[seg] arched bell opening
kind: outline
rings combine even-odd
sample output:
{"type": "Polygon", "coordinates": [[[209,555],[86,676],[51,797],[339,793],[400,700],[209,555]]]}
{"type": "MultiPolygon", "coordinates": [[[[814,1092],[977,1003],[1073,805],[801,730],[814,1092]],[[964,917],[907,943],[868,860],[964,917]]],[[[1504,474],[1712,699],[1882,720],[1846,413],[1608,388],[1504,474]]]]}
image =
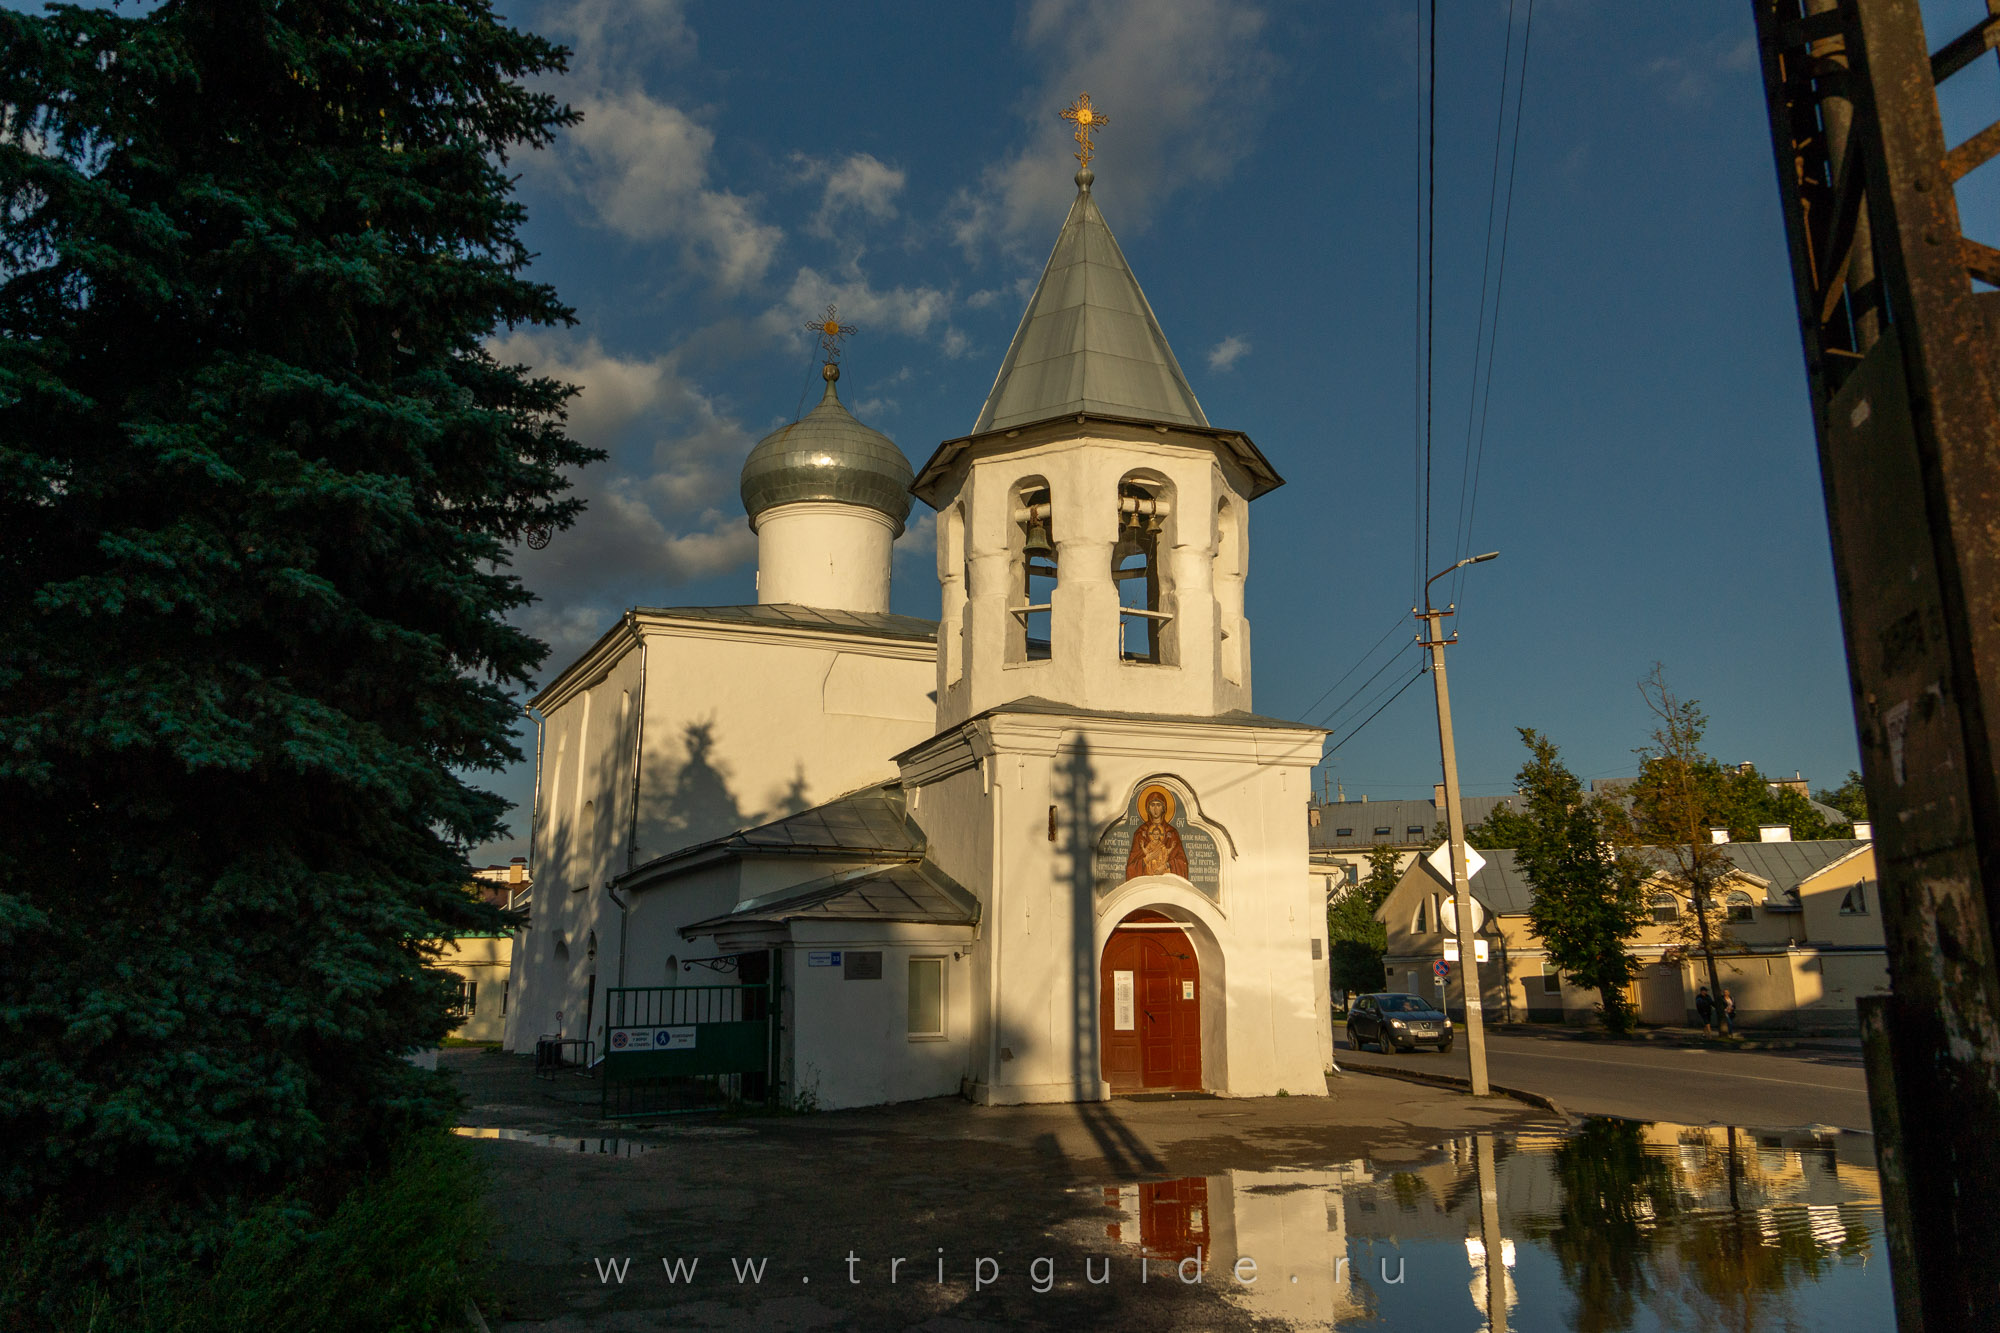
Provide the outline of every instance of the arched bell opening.
{"type": "Polygon", "coordinates": [[[1127,474],[1117,486],[1117,534],[1111,557],[1111,575],[1117,587],[1120,611],[1119,649],[1122,662],[1160,665],[1177,665],[1173,588],[1164,557],[1173,544],[1168,529],[1173,510],[1173,487],[1164,477],[1147,471],[1127,474]]]}
{"type": "Polygon", "coordinates": [[[1048,482],[1038,476],[1015,483],[1010,540],[1011,589],[1006,660],[1009,664],[1050,660],[1053,653],[1053,600],[1059,577],[1058,553],[1055,538],[1053,496],[1048,482]]]}

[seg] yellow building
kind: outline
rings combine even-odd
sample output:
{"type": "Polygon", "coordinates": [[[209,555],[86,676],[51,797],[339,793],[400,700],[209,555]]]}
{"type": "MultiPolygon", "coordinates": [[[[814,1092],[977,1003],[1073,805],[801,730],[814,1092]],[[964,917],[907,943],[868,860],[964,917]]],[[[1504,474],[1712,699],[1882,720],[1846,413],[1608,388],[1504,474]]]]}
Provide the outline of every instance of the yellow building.
{"type": "MultiPolygon", "coordinates": [[[[1721,984],[1735,1000],[1738,1027],[1850,1033],[1857,1028],[1855,1001],[1864,995],[1888,992],[1888,976],[1872,842],[1861,839],[1729,843],[1724,850],[1734,865],[1710,908],[1725,915],[1737,946],[1716,958],[1721,984]]],[[[1584,1023],[1593,1019],[1600,996],[1559,976],[1529,922],[1531,889],[1509,850],[1489,850],[1471,885],[1477,936],[1488,944],[1489,958],[1478,967],[1488,1020],[1584,1023]]],[[[1445,956],[1452,923],[1449,886],[1425,861],[1412,862],[1376,915],[1387,931],[1387,988],[1437,998],[1434,964],[1445,956]]],[[[1684,891],[1663,871],[1645,886],[1653,917],[1629,942],[1641,966],[1629,993],[1642,1024],[1695,1025],[1695,989],[1707,981],[1704,962],[1663,963],[1673,922],[1692,910],[1684,891]]]]}
{"type": "MultiPolygon", "coordinates": [[[[497,1043],[503,1039],[504,1021],[512,1000],[510,978],[514,935],[510,932],[465,934],[448,944],[437,965],[460,978],[462,1023],[451,1035],[460,1041],[497,1043]]],[[[510,864],[485,867],[474,872],[481,897],[497,905],[515,910],[526,906],[532,892],[524,858],[515,858],[510,864]]]]}

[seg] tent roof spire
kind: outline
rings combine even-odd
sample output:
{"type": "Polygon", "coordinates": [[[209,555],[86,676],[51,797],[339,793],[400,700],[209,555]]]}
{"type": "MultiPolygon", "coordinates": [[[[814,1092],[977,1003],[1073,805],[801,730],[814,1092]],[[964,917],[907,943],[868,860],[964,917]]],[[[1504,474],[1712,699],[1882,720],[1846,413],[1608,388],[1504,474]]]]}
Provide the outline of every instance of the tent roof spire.
{"type": "Polygon", "coordinates": [[[1106,122],[1085,97],[1063,116],[1078,121],[1081,170],[1076,174],[1077,194],[972,433],[1008,429],[1078,412],[1206,428],[1209,424],[1149,304],[1094,200],[1088,135],[1106,122]]]}

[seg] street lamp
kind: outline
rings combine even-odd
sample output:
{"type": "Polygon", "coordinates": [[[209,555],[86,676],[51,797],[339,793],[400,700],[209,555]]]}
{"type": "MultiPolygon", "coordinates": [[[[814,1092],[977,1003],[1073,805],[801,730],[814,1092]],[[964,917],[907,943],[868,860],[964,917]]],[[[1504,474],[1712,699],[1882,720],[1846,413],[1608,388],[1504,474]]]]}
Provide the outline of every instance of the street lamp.
{"type": "Polygon", "coordinates": [[[1496,551],[1467,557],[1434,575],[1424,584],[1424,609],[1415,613],[1424,622],[1427,636],[1418,641],[1430,650],[1438,719],[1447,820],[1456,935],[1459,947],[1459,975],[1464,1004],[1471,1086],[1474,1095],[1483,1096],[1490,1094],[1476,947],[1466,862],[1465,829],[1457,774],[1444,651],[1449,642],[1442,634],[1441,617],[1455,613],[1455,606],[1433,610],[1430,598],[1431,584],[1463,567],[1492,560],[1500,553],[1496,551]]]}

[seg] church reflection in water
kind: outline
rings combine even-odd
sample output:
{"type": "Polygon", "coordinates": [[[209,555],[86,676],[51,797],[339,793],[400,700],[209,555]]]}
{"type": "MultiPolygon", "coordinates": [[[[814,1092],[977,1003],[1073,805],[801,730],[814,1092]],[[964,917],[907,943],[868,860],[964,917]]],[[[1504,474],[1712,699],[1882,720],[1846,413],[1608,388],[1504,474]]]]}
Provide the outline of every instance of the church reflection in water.
{"type": "Polygon", "coordinates": [[[1876,1329],[1894,1326],[1871,1141],[1866,1135],[1685,1126],[1600,1119],[1567,1134],[1465,1136],[1401,1161],[1381,1157],[1319,1169],[1246,1170],[1102,1188],[1104,1237],[1114,1254],[1146,1259],[1157,1280],[1194,1275],[1253,1314],[1299,1327],[1487,1330],[1569,1328],[1597,1333],[1690,1327],[1876,1329]]]}

